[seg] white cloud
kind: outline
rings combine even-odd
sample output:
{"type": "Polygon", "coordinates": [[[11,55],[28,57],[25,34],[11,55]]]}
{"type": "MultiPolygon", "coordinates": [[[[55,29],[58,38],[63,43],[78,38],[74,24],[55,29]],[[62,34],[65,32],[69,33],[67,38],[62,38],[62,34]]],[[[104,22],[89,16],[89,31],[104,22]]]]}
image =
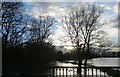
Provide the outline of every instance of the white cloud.
{"type": "Polygon", "coordinates": [[[25,2],[115,2],[120,0],[22,0],[25,2]]]}
{"type": "MultiPolygon", "coordinates": [[[[56,2],[52,3],[52,2],[47,3],[49,2],[37,2],[39,3],[33,2],[34,3],[29,3],[29,5],[33,5],[31,6],[36,7],[32,9],[32,11],[37,13],[38,12],[42,14],[46,13],[51,16],[55,17],[58,21],[58,22],[56,25],[55,23],[56,29],[54,29],[53,34],[51,37],[54,41],[54,44],[58,44],[58,45],[62,43],[57,39],[61,36],[65,34],[64,33],[61,27],[59,26],[61,22],[60,22],[63,16],[74,10],[80,6],[80,5],[84,4],[84,3],[68,2],[59,3],[58,1],[58,3],[56,2]]],[[[117,3],[115,3],[117,4],[112,7],[108,5],[104,4],[99,5],[106,8],[105,9],[109,11],[110,12],[114,12],[110,14],[112,15],[110,15],[108,12],[106,15],[104,15],[103,21],[108,20],[106,21],[110,21],[108,25],[107,23],[106,27],[105,25],[103,29],[107,31],[109,34],[112,40],[113,39],[117,39],[118,36],[117,35],[118,31],[117,28],[115,28],[113,27],[117,25],[117,19],[116,21],[115,16],[118,11],[118,7],[117,3]]],[[[68,44],[70,44],[69,42],[68,44]]]]}
{"type": "Polygon", "coordinates": [[[115,13],[118,13],[118,4],[116,4],[113,8],[115,13]]]}
{"type": "Polygon", "coordinates": [[[119,29],[115,27],[113,27],[114,23],[115,22],[110,22],[110,23],[105,25],[105,26],[102,27],[102,31],[103,30],[107,32],[109,37],[110,37],[110,39],[114,44],[118,44],[118,31],[119,29]]]}

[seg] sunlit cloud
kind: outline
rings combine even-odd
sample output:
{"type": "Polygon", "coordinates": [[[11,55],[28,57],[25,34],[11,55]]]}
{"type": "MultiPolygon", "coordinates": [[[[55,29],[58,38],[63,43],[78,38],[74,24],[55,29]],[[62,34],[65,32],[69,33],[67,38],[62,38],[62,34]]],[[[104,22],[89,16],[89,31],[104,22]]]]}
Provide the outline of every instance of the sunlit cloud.
{"type": "MultiPolygon", "coordinates": [[[[85,4],[85,1],[81,1],[83,2],[61,2],[63,3],[59,2],[28,2],[28,4],[34,8],[30,9],[28,9],[35,13],[36,17],[36,19],[38,15],[42,14],[46,14],[55,18],[58,22],[53,26],[57,27],[52,31],[54,33],[51,36],[51,37],[54,41],[55,44],[61,44],[61,43],[58,38],[61,36],[64,36],[65,35],[62,28],[61,27],[61,21],[63,17],[67,14],[68,14],[73,11],[77,9],[82,5],[85,4]]],[[[104,7],[106,11],[102,16],[100,22],[100,23],[107,22],[107,24],[103,26],[103,29],[107,31],[111,38],[112,39],[117,40],[118,35],[117,37],[118,30],[117,28],[118,22],[117,18],[118,12],[118,3],[114,3],[116,2],[114,0],[113,3],[103,3],[105,2],[99,3],[95,3],[97,4],[102,7],[104,7]]],[[[95,1],[97,0],[93,0],[93,2],[91,2],[89,3],[94,4],[94,1],[95,1]]]]}

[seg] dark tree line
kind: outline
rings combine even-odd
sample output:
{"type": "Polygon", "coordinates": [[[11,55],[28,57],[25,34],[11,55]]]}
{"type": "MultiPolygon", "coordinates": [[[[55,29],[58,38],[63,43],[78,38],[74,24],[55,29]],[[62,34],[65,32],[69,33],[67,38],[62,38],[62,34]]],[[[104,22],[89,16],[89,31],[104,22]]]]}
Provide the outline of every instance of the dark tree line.
{"type": "Polygon", "coordinates": [[[23,5],[25,5],[21,2],[3,2],[1,3],[1,7],[0,11],[1,15],[0,21],[1,19],[0,26],[1,24],[2,42],[2,49],[3,59],[3,63],[11,63],[28,64],[40,64],[52,61],[56,60],[55,59],[56,54],[55,49],[55,47],[51,44],[48,42],[46,43],[45,41],[49,36],[51,34],[50,30],[54,23],[56,22],[55,19],[49,16],[46,16],[41,14],[38,18],[38,19],[31,15],[26,14],[25,9],[23,9],[23,5]]]}

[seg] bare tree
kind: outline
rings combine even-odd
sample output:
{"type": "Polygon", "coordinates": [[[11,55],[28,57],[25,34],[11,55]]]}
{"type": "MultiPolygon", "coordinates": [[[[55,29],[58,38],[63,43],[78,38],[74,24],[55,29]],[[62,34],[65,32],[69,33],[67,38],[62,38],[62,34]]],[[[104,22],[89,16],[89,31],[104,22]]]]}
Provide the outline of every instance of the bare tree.
{"type": "MultiPolygon", "coordinates": [[[[71,42],[74,46],[74,48],[75,48],[79,55],[78,54],[79,60],[79,67],[81,67],[82,61],[84,58],[85,60],[85,77],[86,75],[86,66],[88,55],[90,51],[90,46],[94,44],[93,43],[97,42],[98,44],[98,39],[99,39],[103,38],[99,36],[98,32],[100,28],[100,27],[104,24],[99,22],[100,20],[100,18],[104,11],[103,8],[101,8],[97,6],[93,5],[88,5],[86,8],[86,5],[82,7],[79,7],[81,8],[72,12],[68,15],[66,15],[63,19],[63,24],[65,24],[65,26],[63,26],[66,32],[67,32],[67,36],[70,38],[71,42]]],[[[80,72],[81,74],[81,69],[80,72]]]]}
{"type": "Polygon", "coordinates": [[[1,27],[2,39],[3,47],[7,48],[8,47],[22,46],[24,44],[30,42],[41,42],[41,43],[45,41],[45,39],[47,39],[51,33],[49,32],[51,32],[51,28],[55,22],[56,22],[54,18],[51,17],[46,15],[41,15],[37,17],[39,18],[35,18],[31,16],[33,15],[29,15],[25,13],[24,14],[24,9],[22,8],[23,4],[24,3],[18,2],[2,2],[1,4],[1,8],[0,13],[1,13],[1,17],[0,21],[1,20],[0,24],[1,22],[1,27]],[[23,39],[26,38],[27,34],[29,38],[27,40],[23,39]]]}
{"type": "Polygon", "coordinates": [[[31,25],[30,30],[30,39],[28,39],[32,42],[38,42],[42,43],[45,42],[45,41],[49,36],[51,33],[51,29],[54,23],[56,22],[55,19],[49,16],[44,15],[40,15],[40,16],[37,17],[39,18],[33,19],[31,21],[30,27],[31,25]]]}
{"type": "Polygon", "coordinates": [[[24,23],[23,22],[22,5],[24,5],[20,2],[2,2],[1,4],[1,8],[2,8],[0,12],[1,12],[1,27],[2,39],[3,47],[7,48],[9,47],[11,47],[20,46],[18,45],[22,43],[23,36],[26,31],[26,26],[28,26],[24,23]]]}

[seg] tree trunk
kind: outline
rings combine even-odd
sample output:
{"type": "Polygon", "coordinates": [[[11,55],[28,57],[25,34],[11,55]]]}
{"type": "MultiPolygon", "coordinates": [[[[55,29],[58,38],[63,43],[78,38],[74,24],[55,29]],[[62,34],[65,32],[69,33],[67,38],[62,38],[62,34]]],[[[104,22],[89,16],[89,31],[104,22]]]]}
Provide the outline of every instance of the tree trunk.
{"type": "Polygon", "coordinates": [[[83,77],[87,77],[87,67],[86,69],[87,63],[87,59],[85,59],[84,68],[84,74],[85,76],[83,77]]]}
{"type": "Polygon", "coordinates": [[[88,55],[87,57],[89,50],[89,41],[87,44],[87,51],[85,51],[85,56],[84,69],[84,74],[85,76],[83,77],[87,77],[87,67],[86,69],[87,65],[87,63],[88,55]]]}
{"type": "Polygon", "coordinates": [[[77,72],[79,75],[79,77],[82,77],[81,73],[82,71],[81,70],[82,60],[79,59],[78,69],[77,72]]]}

